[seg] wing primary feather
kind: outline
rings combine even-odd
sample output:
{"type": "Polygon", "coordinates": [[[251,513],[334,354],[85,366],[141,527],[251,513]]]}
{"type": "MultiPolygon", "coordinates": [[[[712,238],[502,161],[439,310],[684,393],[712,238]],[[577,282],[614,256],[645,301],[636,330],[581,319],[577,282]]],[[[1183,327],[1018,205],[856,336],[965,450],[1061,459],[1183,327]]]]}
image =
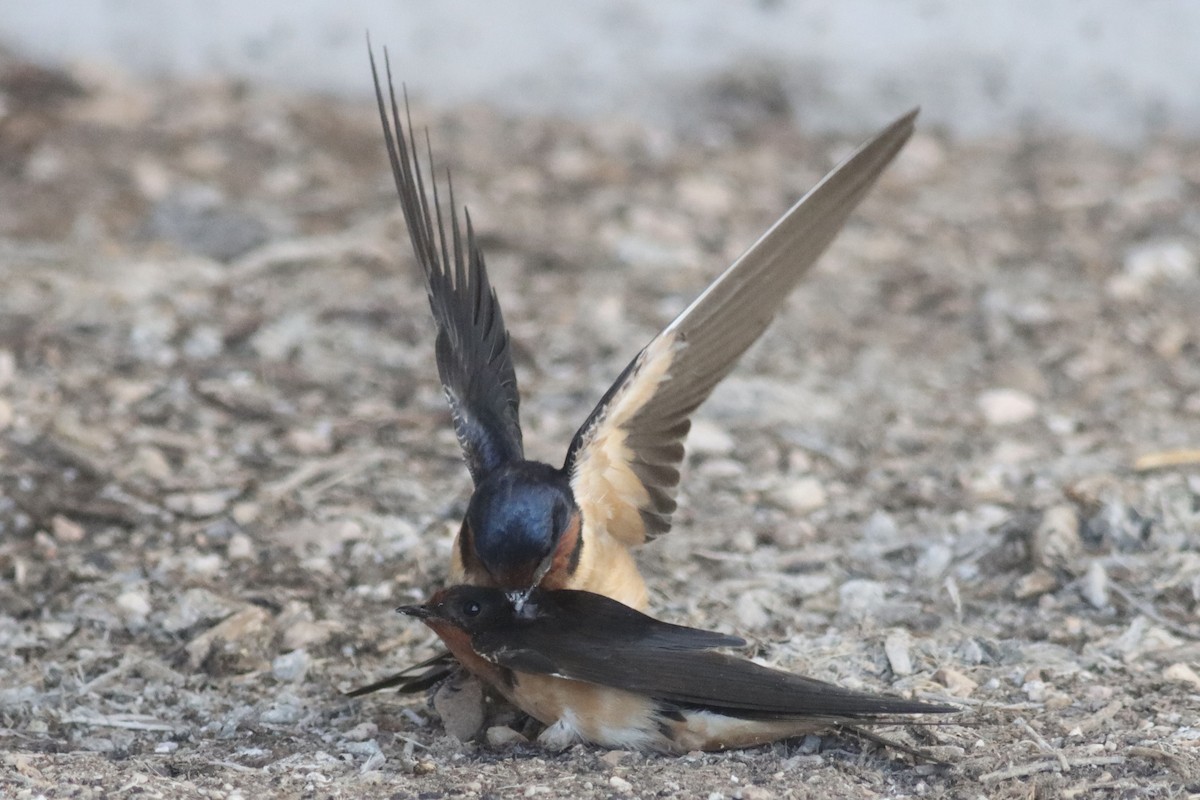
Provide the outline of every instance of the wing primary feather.
{"type": "Polygon", "coordinates": [[[499,465],[524,458],[519,418],[519,391],[500,305],[487,277],[485,261],[468,214],[465,240],[452,183],[447,170],[449,212],[443,209],[429,131],[424,130],[430,184],[422,170],[406,87],[403,113],[397,100],[388,51],[384,48],[384,64],[387,83],[387,99],[375,59],[368,42],[370,63],[388,158],[415,259],[421,268],[438,333],[436,344],[437,365],[466,463],[476,484],[499,465]]]}
{"type": "MultiPolygon", "coordinates": [[[[432,181],[433,198],[437,229],[441,253],[441,264],[450,263],[450,258],[442,212],[442,206],[437,181],[432,181]]],[[[427,158],[432,174],[434,170],[434,161],[430,135],[427,127],[425,131],[427,158]]],[[[450,181],[450,174],[448,168],[446,172],[448,185],[450,181]]],[[[453,199],[451,195],[451,209],[453,210],[453,199]]]]}
{"type": "Polygon", "coordinates": [[[447,170],[447,184],[451,217],[452,217],[452,232],[454,255],[454,262],[456,266],[456,279],[460,284],[466,279],[461,270],[465,261],[463,252],[461,231],[457,221],[457,208],[452,177],[447,170]]]}
{"type": "Polygon", "coordinates": [[[836,166],[775,223],[632,360],[574,436],[563,466],[585,517],[622,520],[624,527],[608,532],[627,545],[637,545],[670,528],[670,504],[676,492],[688,418],[732,368],[740,356],[761,336],[796,284],[831,243],[852,212],[912,134],[916,109],[897,119],[836,166]],[[642,526],[627,523],[633,510],[641,513],[642,526]]]}

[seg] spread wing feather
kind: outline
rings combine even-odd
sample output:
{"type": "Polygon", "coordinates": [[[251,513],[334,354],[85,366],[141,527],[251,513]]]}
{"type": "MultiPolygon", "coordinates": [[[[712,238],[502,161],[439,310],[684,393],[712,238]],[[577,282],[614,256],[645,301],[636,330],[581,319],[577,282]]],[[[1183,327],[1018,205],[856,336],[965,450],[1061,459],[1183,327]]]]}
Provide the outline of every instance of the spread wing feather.
{"type": "Polygon", "coordinates": [[[637,355],[606,394],[573,438],[564,467],[585,520],[601,526],[629,546],[639,544],[669,530],[690,414],[703,402],[744,351],[762,334],[796,283],[833,240],[849,216],[913,132],[915,110],[892,123],[831,171],[637,355]]]}
{"type": "Polygon", "coordinates": [[[437,327],[436,356],[438,370],[452,414],[456,433],[475,484],[498,465],[523,458],[518,389],[509,343],[499,304],[487,275],[484,259],[467,212],[465,238],[448,174],[449,216],[444,220],[428,137],[425,142],[431,174],[432,210],[426,189],[406,103],[404,121],[399,111],[385,49],[385,64],[389,104],[386,100],[372,52],[370,58],[378,106],[394,180],[416,260],[424,273],[430,304],[437,327]]]}

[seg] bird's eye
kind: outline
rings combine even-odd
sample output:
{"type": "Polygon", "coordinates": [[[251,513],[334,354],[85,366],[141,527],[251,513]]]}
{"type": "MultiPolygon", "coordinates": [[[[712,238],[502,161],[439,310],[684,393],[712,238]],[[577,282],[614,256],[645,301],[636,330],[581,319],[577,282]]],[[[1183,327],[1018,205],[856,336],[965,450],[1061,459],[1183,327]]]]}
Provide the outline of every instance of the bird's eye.
{"type": "Polygon", "coordinates": [[[469,601],[463,605],[463,610],[465,615],[471,617],[477,616],[481,611],[481,607],[479,603],[475,601],[469,601]]]}

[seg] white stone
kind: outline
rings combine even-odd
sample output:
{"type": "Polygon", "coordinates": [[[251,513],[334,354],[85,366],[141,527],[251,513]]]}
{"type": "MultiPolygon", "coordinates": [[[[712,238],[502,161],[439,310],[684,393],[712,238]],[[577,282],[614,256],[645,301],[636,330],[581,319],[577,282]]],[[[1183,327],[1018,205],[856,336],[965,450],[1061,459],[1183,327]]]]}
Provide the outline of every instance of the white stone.
{"type": "Polygon", "coordinates": [[[816,478],[810,476],[800,478],[775,489],[771,494],[772,499],[784,508],[798,514],[804,514],[824,507],[828,501],[826,490],[816,478]]]}
{"type": "Polygon", "coordinates": [[[1110,603],[1107,572],[1103,564],[1097,560],[1093,560],[1089,565],[1081,586],[1081,593],[1083,597],[1094,609],[1101,610],[1108,607],[1110,603]]]}
{"type": "Polygon", "coordinates": [[[299,682],[305,677],[311,661],[305,649],[298,649],[276,657],[272,663],[272,675],[278,682],[299,682]]]}
{"type": "Polygon", "coordinates": [[[129,590],[119,595],[116,599],[116,604],[122,617],[127,624],[136,626],[144,623],[151,610],[151,606],[149,598],[145,592],[140,590],[129,590]]]}
{"type": "Polygon", "coordinates": [[[1015,425],[1032,419],[1038,413],[1038,405],[1035,399],[1026,393],[1015,389],[999,388],[984,392],[978,397],[977,402],[986,422],[993,426],[1015,425]]]}
{"type": "Polygon", "coordinates": [[[889,633],[885,640],[884,649],[894,675],[901,677],[911,675],[913,671],[910,649],[910,638],[906,631],[898,630],[889,633]]]}

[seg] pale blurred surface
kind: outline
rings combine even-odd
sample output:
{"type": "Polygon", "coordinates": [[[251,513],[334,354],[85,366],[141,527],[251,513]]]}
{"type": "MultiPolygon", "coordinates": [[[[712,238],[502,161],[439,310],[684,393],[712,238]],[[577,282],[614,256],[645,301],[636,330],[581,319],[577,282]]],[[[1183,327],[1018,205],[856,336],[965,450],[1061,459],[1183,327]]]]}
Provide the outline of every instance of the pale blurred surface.
{"type": "Polygon", "coordinates": [[[659,115],[672,124],[689,123],[696,93],[715,82],[726,82],[738,96],[784,104],[802,126],[820,129],[863,129],[908,106],[921,104],[926,122],[970,137],[1015,128],[1085,132],[1116,142],[1133,142],[1168,127],[1184,134],[1200,128],[1200,108],[1193,95],[1200,76],[1200,3],[1048,0],[960,3],[937,0],[846,0],[836,3],[774,1],[672,0],[650,3],[610,0],[483,2],[290,1],[247,4],[142,0],[64,0],[53,4],[11,3],[0,17],[0,42],[37,58],[64,65],[84,61],[119,65],[143,73],[214,74],[362,95],[370,88],[364,77],[364,32],[392,48],[399,73],[414,92],[442,105],[483,99],[523,111],[659,115]]]}

